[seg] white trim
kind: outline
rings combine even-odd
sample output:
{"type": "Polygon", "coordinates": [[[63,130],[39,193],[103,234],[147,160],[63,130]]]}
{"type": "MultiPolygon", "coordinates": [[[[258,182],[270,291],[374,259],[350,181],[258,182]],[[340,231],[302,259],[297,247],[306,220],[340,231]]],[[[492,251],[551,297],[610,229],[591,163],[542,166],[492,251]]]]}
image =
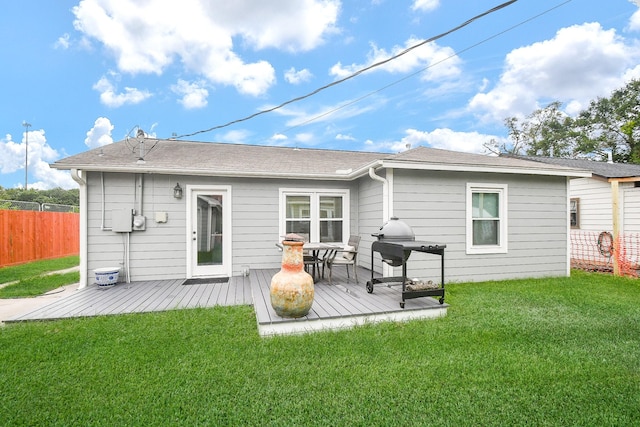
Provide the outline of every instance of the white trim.
{"type": "Polygon", "coordinates": [[[72,169],[71,173],[72,179],[79,184],[80,218],[79,231],[80,235],[79,248],[79,253],[80,257],[79,266],[80,279],[78,288],[81,289],[87,287],[88,283],[88,215],[88,204],[86,174],[82,170],[72,169]]]}
{"type": "Polygon", "coordinates": [[[193,242],[192,237],[194,228],[192,207],[194,202],[194,195],[197,192],[206,192],[222,194],[225,199],[223,203],[223,263],[222,267],[223,271],[221,275],[231,277],[233,269],[232,246],[232,187],[228,185],[186,185],[186,277],[190,278],[194,277],[193,264],[193,242]]]}
{"type": "Polygon", "coordinates": [[[482,183],[467,183],[466,190],[466,254],[487,254],[508,253],[508,184],[482,183]],[[499,241],[499,245],[483,245],[473,246],[473,240],[472,195],[479,192],[496,193],[499,195],[499,218],[500,224],[498,233],[499,241]]]}
{"type": "Polygon", "coordinates": [[[342,218],[343,224],[342,231],[343,242],[331,242],[334,243],[346,243],[350,233],[350,190],[346,188],[344,189],[314,188],[295,188],[288,187],[279,189],[279,233],[276,241],[280,241],[282,237],[286,234],[286,196],[310,196],[310,206],[311,212],[310,219],[310,234],[309,239],[312,241],[319,241],[320,228],[319,207],[319,198],[322,196],[331,196],[342,197],[342,218]]]}
{"type": "Polygon", "coordinates": [[[382,322],[402,322],[415,320],[434,319],[446,316],[448,308],[448,304],[444,304],[435,308],[412,310],[365,315],[357,315],[345,317],[327,318],[312,320],[303,320],[280,323],[270,323],[258,324],[258,332],[261,337],[267,337],[283,335],[294,335],[305,334],[320,331],[330,331],[350,329],[358,326],[369,325],[382,322]]]}
{"type": "Polygon", "coordinates": [[[387,206],[383,209],[387,212],[387,215],[383,222],[388,221],[394,214],[394,169],[387,169],[386,176],[388,184],[387,195],[384,199],[388,199],[386,202],[387,206]]]}
{"type": "MultiPolygon", "coordinates": [[[[570,276],[571,268],[571,235],[572,231],[571,224],[571,203],[570,178],[567,177],[566,182],[566,187],[567,209],[567,244],[566,242],[567,250],[567,257],[566,274],[568,278],[570,276]]],[[[579,210],[578,211],[578,227],[579,225],[579,210]]],[[[579,204],[577,208],[579,209],[579,204]]]]}
{"type": "MultiPolygon", "coordinates": [[[[390,218],[394,216],[394,192],[395,194],[394,185],[394,169],[388,168],[386,171],[386,175],[387,183],[386,188],[387,194],[384,195],[383,210],[386,214],[381,224],[383,224],[390,220],[390,218]]],[[[382,273],[384,277],[393,276],[394,274],[392,265],[382,262],[382,273]]],[[[373,265],[371,267],[373,270],[373,265]]]]}
{"type": "MultiPolygon", "coordinates": [[[[435,163],[425,163],[418,161],[376,160],[347,174],[341,173],[299,173],[277,172],[227,171],[217,171],[213,172],[209,169],[180,169],[161,167],[156,168],[143,165],[119,166],[109,166],[89,164],[81,165],[74,165],[74,167],[88,171],[109,172],[141,173],[175,175],[235,177],[280,178],[292,178],[318,180],[351,181],[367,174],[371,167],[380,168],[442,171],[473,172],[479,172],[552,176],[565,176],[575,178],[590,178],[593,174],[589,171],[569,168],[557,169],[543,167],[537,168],[516,167],[492,165],[435,163]]],[[[73,166],[54,163],[49,166],[54,169],[69,170],[73,166]]]]}
{"type": "Polygon", "coordinates": [[[476,165],[470,164],[452,164],[432,163],[434,164],[425,163],[405,162],[389,160],[382,160],[382,167],[387,168],[438,171],[478,172],[502,173],[507,174],[559,176],[576,177],[592,177],[591,172],[580,170],[566,168],[561,170],[545,168],[534,168],[536,169],[504,166],[476,165]]]}

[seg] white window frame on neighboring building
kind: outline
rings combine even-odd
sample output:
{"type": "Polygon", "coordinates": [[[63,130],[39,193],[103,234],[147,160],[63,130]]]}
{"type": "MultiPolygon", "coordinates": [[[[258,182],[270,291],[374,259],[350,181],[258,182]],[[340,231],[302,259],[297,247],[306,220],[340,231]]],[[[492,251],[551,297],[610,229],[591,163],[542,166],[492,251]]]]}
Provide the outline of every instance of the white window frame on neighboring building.
{"type": "Polygon", "coordinates": [[[467,183],[466,194],[466,254],[485,254],[508,253],[508,220],[507,216],[508,210],[508,184],[480,183],[467,183]],[[498,194],[498,216],[491,218],[474,218],[473,211],[473,194],[498,194]],[[497,244],[474,244],[474,221],[498,221],[497,232],[497,244]]]}
{"type": "Polygon", "coordinates": [[[570,229],[580,229],[580,198],[570,198],[570,209],[569,207],[570,215],[570,229]],[[575,223],[573,222],[575,217],[575,223]]]}
{"type": "Polygon", "coordinates": [[[345,243],[350,235],[350,193],[349,189],[319,189],[297,188],[281,188],[279,191],[279,236],[283,236],[286,234],[287,214],[287,196],[306,196],[310,197],[310,210],[309,214],[310,230],[309,241],[316,242],[320,242],[320,223],[323,222],[337,221],[342,220],[342,242],[325,242],[328,243],[345,243]],[[320,197],[342,197],[342,218],[321,218],[320,209],[320,197]]]}

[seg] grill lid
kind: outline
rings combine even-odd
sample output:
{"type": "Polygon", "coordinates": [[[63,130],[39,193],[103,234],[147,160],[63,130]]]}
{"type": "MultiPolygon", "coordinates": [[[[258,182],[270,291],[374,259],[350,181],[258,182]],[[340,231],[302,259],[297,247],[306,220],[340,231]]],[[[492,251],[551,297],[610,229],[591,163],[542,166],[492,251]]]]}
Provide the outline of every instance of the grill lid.
{"type": "Polygon", "coordinates": [[[378,240],[413,241],[415,240],[415,235],[411,227],[397,217],[393,216],[386,222],[380,228],[380,232],[372,235],[378,238],[378,240]]]}

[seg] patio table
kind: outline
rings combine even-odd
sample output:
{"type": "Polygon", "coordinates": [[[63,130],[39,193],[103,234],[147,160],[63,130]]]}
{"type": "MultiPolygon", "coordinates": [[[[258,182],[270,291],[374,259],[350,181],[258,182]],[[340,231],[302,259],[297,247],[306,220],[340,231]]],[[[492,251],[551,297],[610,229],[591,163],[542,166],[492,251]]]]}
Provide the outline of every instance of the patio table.
{"type": "MultiPolygon", "coordinates": [[[[330,251],[336,251],[342,249],[343,245],[321,242],[305,242],[303,246],[303,250],[309,251],[314,260],[320,259],[320,252],[324,250],[323,258],[330,251]]],[[[316,280],[316,264],[314,261],[312,272],[313,270],[312,276],[315,282],[316,280]]],[[[283,247],[281,242],[276,243],[276,245],[281,251],[283,247]]]]}

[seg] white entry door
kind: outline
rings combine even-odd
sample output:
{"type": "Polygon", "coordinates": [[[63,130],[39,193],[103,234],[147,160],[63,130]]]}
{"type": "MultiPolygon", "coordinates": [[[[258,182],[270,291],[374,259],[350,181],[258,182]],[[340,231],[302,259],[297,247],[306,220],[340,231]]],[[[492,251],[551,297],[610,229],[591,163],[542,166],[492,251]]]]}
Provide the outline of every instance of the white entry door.
{"type": "Polygon", "coordinates": [[[230,214],[231,210],[230,197],[230,187],[187,186],[188,202],[189,209],[187,229],[188,233],[188,277],[217,276],[231,276],[231,231],[230,214]]]}

